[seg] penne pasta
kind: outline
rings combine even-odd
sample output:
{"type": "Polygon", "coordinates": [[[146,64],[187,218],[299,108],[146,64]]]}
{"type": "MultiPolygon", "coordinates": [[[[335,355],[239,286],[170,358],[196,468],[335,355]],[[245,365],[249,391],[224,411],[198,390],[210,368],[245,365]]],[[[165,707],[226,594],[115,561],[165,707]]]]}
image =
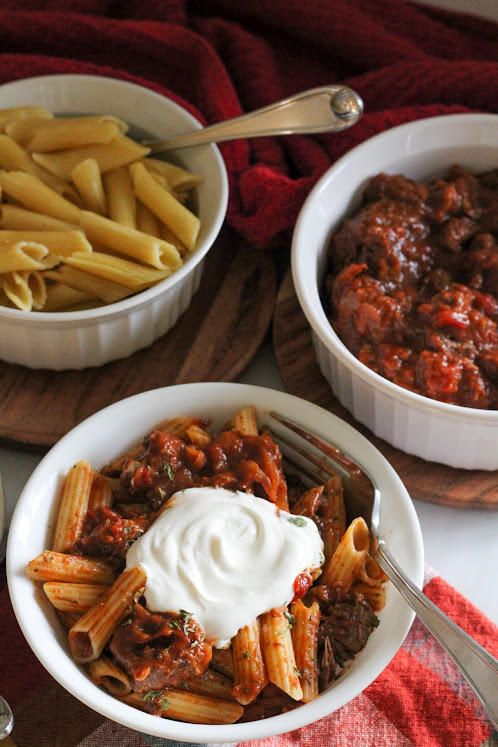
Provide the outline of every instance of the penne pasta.
{"type": "Polygon", "coordinates": [[[234,674],[234,686],[232,692],[233,697],[242,705],[246,705],[255,699],[268,682],[268,678],[263,660],[260,643],[259,621],[255,620],[248,625],[241,629],[233,639],[232,643],[234,674]]]}
{"type": "Polygon", "coordinates": [[[35,212],[19,206],[4,203],[0,205],[0,228],[6,230],[29,231],[68,231],[77,229],[79,226],[59,220],[50,216],[35,212]]]}
{"type": "Polygon", "coordinates": [[[87,145],[51,153],[44,153],[32,152],[32,157],[34,161],[65,181],[69,181],[73,170],[78,164],[90,158],[96,160],[101,173],[123,166],[143,157],[149,153],[149,149],[140,145],[124,135],[119,134],[106,144],[87,145]]]}
{"type": "Polygon", "coordinates": [[[37,246],[46,249],[45,256],[49,251],[54,254],[66,256],[75,252],[92,252],[92,247],[82,231],[76,229],[67,231],[20,231],[0,230],[0,255],[4,250],[4,245],[17,246],[24,245],[28,245],[33,247],[37,246]]]}
{"type": "Polygon", "coordinates": [[[92,468],[86,460],[81,460],[71,467],[65,479],[60,502],[54,536],[52,549],[57,552],[66,552],[80,536],[84,520],[86,515],[93,476],[92,468]]]}
{"type": "MultiPolygon", "coordinates": [[[[198,695],[171,688],[164,688],[156,697],[161,706],[161,716],[199,724],[228,724],[236,722],[243,714],[243,707],[237,703],[202,695],[198,695]]],[[[129,696],[124,696],[121,700],[142,710],[147,710],[147,692],[145,695],[133,692],[129,696]]]]}
{"type": "Polygon", "coordinates": [[[94,473],[89,497],[88,508],[89,511],[94,511],[104,507],[110,508],[114,502],[114,498],[112,489],[107,478],[99,473],[94,473]]]}
{"type": "Polygon", "coordinates": [[[137,229],[137,202],[130,173],[126,167],[122,167],[105,172],[103,176],[103,181],[108,207],[109,218],[114,221],[122,225],[133,229],[137,229]]]}
{"type": "Polygon", "coordinates": [[[165,177],[169,186],[172,190],[179,189],[183,191],[189,191],[201,184],[203,180],[201,176],[169,162],[149,157],[141,159],[141,163],[150,171],[165,177]]]}
{"type": "Polygon", "coordinates": [[[141,568],[129,568],[122,572],[111,587],[102,595],[98,601],[70,630],[68,635],[72,656],[78,663],[87,663],[99,657],[108,639],[127,611],[135,593],[145,585],[146,578],[145,574],[141,568]]]}
{"type": "Polygon", "coordinates": [[[21,119],[15,119],[7,123],[4,129],[5,133],[20,145],[21,145],[24,149],[31,140],[38,129],[44,125],[49,121],[46,117],[40,117],[38,116],[21,119]]]}
{"type": "Polygon", "coordinates": [[[53,118],[53,114],[43,107],[35,105],[24,105],[22,106],[9,108],[0,110],[0,131],[4,131],[6,125],[14,120],[30,118],[38,118],[49,119],[53,118]]]}
{"type": "Polygon", "coordinates": [[[98,164],[95,159],[89,158],[76,165],[71,172],[71,178],[79,194],[86,209],[101,215],[107,215],[107,201],[98,164]]]}
{"type": "Polygon", "coordinates": [[[173,234],[170,234],[170,238],[163,234],[163,227],[155,214],[144,204],[137,200],[136,203],[136,228],[142,232],[155,237],[163,239],[174,245],[181,255],[181,252],[179,248],[171,237],[175,238],[173,234]]]}
{"type": "Polygon", "coordinates": [[[168,270],[159,270],[146,267],[137,263],[126,260],[99,252],[89,253],[77,252],[65,259],[68,264],[116,284],[121,285],[136,291],[141,290],[162,280],[172,273],[168,270]]]}
{"type": "Polygon", "coordinates": [[[303,697],[303,692],[300,682],[294,654],[289,622],[285,608],[281,607],[261,615],[261,644],[264,661],[269,680],[295,700],[300,701],[303,697]]]}
{"type": "Polygon", "coordinates": [[[374,611],[379,611],[384,608],[386,601],[386,592],[383,584],[379,581],[372,584],[361,581],[356,581],[352,587],[356,592],[360,592],[370,604],[374,611]]]}
{"type": "Polygon", "coordinates": [[[254,406],[250,405],[237,413],[231,421],[231,425],[234,430],[246,435],[258,435],[258,429],[256,417],[256,411],[254,406]]]}
{"type": "Polygon", "coordinates": [[[370,534],[367,526],[363,518],[359,517],[353,520],[346,531],[320,579],[320,586],[339,587],[344,593],[350,588],[369,550],[370,544],[370,534]]]}
{"type": "Polygon", "coordinates": [[[80,208],[54,191],[34,175],[20,171],[0,172],[0,185],[5,193],[19,202],[25,207],[35,212],[39,212],[69,223],[78,224],[81,212],[80,208]]]}
{"type": "Polygon", "coordinates": [[[12,239],[6,239],[7,243],[3,243],[0,238],[0,273],[6,273],[15,271],[30,270],[39,270],[45,267],[41,260],[47,256],[48,252],[48,248],[41,244],[31,240],[20,240],[10,243],[12,239]]]}
{"type": "Polygon", "coordinates": [[[119,133],[126,129],[126,125],[114,117],[105,115],[96,115],[85,117],[55,118],[47,121],[36,129],[27,147],[30,152],[48,152],[76,148],[81,146],[108,143],[119,133]]]}
{"type": "Polygon", "coordinates": [[[200,221],[198,217],[186,208],[166,189],[160,185],[142,163],[138,163],[130,165],[130,172],[132,176],[135,192],[138,198],[142,202],[172,231],[176,234],[189,251],[193,251],[195,247],[200,228],[200,221]]]}
{"type": "Polygon", "coordinates": [[[43,311],[51,312],[69,310],[76,306],[80,306],[95,301],[94,296],[86,294],[69,286],[62,283],[54,283],[46,286],[46,298],[43,307],[43,311]]]}
{"type": "Polygon", "coordinates": [[[131,693],[132,689],[129,679],[123,670],[112,661],[113,660],[103,654],[102,656],[86,665],[87,670],[91,679],[96,685],[105,687],[112,695],[121,696],[131,693]]]}
{"type": "Polygon", "coordinates": [[[13,271],[3,275],[2,290],[6,297],[11,301],[14,306],[23,311],[27,311],[38,310],[42,308],[46,299],[46,287],[43,279],[38,271],[13,271]]]}
{"type": "Polygon", "coordinates": [[[46,594],[53,606],[60,610],[79,612],[85,612],[95,605],[98,600],[108,587],[99,585],[49,581],[45,583],[43,587],[46,594]]]}
{"type": "Polygon", "coordinates": [[[45,278],[67,286],[73,290],[83,294],[89,298],[96,298],[101,300],[106,303],[114,303],[130,295],[131,289],[125,286],[97,276],[91,273],[66,264],[62,264],[56,269],[43,272],[45,278]]]}
{"type": "Polygon", "coordinates": [[[300,600],[299,600],[291,605],[290,610],[293,620],[291,632],[296,664],[298,670],[303,693],[303,702],[309,702],[318,696],[319,692],[318,671],[318,630],[320,622],[320,608],[316,599],[309,608],[300,600]]]}
{"type": "Polygon", "coordinates": [[[38,581],[51,581],[108,585],[114,582],[115,576],[110,567],[102,561],[46,550],[31,561],[26,568],[26,572],[29,577],[38,581]]]}
{"type": "Polygon", "coordinates": [[[159,270],[167,270],[172,271],[181,266],[181,258],[175,247],[160,239],[144,234],[139,231],[120,224],[116,222],[88,211],[82,211],[80,215],[80,224],[90,241],[149,265],[159,270]]]}
{"type": "Polygon", "coordinates": [[[193,677],[183,683],[183,688],[188,692],[220,698],[224,700],[235,700],[232,696],[233,679],[209,667],[205,671],[202,675],[193,677]]]}

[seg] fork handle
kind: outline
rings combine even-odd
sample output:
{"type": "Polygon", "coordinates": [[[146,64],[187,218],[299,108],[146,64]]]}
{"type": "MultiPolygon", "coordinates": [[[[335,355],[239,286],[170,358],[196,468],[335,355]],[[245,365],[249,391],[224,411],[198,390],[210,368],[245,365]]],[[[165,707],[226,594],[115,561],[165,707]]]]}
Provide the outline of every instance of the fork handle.
{"type": "Polygon", "coordinates": [[[419,617],[424,624],[444,648],[470,685],[481,702],[494,727],[498,731],[498,661],[432,603],[408,578],[388,551],[383,541],[380,538],[375,558],[388,577],[419,617]]]}

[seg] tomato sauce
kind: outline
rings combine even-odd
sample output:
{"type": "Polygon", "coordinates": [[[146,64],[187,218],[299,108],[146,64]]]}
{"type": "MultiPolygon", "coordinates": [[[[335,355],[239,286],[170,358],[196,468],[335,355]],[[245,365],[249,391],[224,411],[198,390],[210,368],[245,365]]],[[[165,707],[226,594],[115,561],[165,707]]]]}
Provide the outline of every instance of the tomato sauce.
{"type": "Polygon", "coordinates": [[[398,175],[380,174],[372,178],[364,193],[361,210],[345,222],[332,238],[328,251],[328,264],[324,286],[324,301],[331,324],[345,345],[368,367],[402,387],[442,402],[484,409],[498,409],[498,171],[474,177],[460,166],[452,166],[446,177],[425,185],[398,175]]]}

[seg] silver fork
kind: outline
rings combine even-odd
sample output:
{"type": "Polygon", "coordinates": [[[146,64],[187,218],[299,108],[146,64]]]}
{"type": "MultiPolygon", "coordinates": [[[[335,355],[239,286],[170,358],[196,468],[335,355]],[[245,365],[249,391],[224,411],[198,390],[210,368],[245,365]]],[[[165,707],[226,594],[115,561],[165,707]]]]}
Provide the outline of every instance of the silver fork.
{"type": "Polygon", "coordinates": [[[273,428],[269,431],[287,448],[281,450],[291,465],[317,484],[323,483],[323,474],[334,476],[339,473],[343,479],[345,499],[350,520],[360,515],[364,518],[376,541],[374,556],[379,565],[428,629],[440,643],[468,682],[481,702],[494,727],[498,731],[498,661],[432,603],[410,580],[387,549],[385,542],[379,532],[379,524],[381,493],[373,478],[349,455],[335,444],[326,442],[318,436],[272,411],[270,416],[321,452],[323,458],[273,428]],[[304,465],[296,453],[307,461],[304,465]]]}

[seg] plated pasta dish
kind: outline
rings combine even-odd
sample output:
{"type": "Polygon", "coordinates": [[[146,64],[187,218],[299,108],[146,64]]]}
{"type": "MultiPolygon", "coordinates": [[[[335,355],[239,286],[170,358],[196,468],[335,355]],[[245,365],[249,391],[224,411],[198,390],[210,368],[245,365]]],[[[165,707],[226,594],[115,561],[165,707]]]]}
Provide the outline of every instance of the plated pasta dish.
{"type": "Polygon", "coordinates": [[[88,309],[116,302],[157,284],[182,266],[184,257],[196,248],[201,223],[191,206],[192,190],[202,181],[201,177],[171,163],[149,156],[151,150],[128,137],[128,124],[110,114],[75,117],[56,117],[43,107],[27,105],[0,111],[0,304],[21,310],[52,312],[88,309]]]}
{"type": "Polygon", "coordinates": [[[194,416],[173,418],[156,425],[139,445],[97,471],[84,459],[74,464],[65,477],[51,547],[30,562],[25,572],[41,585],[67,632],[71,657],[85,668],[93,682],[125,703],[155,716],[202,724],[225,724],[265,719],[312,701],[339,677],[364,646],[379,622],[376,613],[385,605],[385,576],[370,552],[372,539],[362,517],[348,521],[340,475],[320,485],[310,484],[285,463],[279,447],[268,430],[259,428],[255,408],[251,405],[236,413],[220,431],[212,431],[210,419],[194,416]]]}

